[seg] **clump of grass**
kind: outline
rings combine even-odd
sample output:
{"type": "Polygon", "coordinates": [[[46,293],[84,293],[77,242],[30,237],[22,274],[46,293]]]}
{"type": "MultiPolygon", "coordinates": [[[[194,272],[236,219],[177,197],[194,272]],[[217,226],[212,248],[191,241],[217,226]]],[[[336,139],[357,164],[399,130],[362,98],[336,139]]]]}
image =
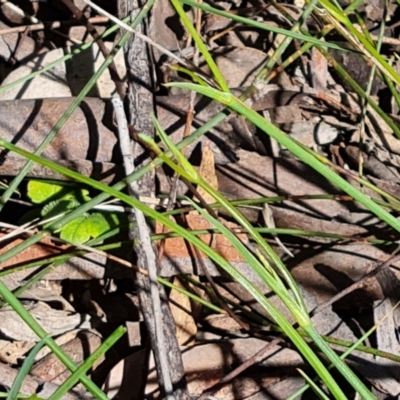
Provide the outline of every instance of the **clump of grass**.
{"type": "MultiPolygon", "coordinates": [[[[269,314],[279,328],[292,342],[313,368],[320,381],[315,381],[303,373],[299,372],[317,394],[323,398],[328,397],[320,388],[323,383],[335,399],[346,399],[345,395],[321,359],[304,338],[305,336],[316,345],[333,367],[337,369],[363,399],[375,399],[373,395],[360,379],[330,347],[327,340],[318,333],[313,325],[300,292],[295,281],[281,260],[260,234],[238,210],[235,205],[207,184],[179,151],[200,137],[226,117],[227,112],[219,114],[177,145],[171,143],[155,119],[154,123],[160,136],[169,149],[163,153],[156,143],[145,136],[140,137],[157,154],[158,158],[120,182],[110,187],[40,157],[40,153],[51,140],[83,99],[112,59],[111,55],[77,98],[70,108],[51,131],[48,137],[35,154],[31,154],[10,143],[0,139],[0,146],[23,156],[29,161],[4,194],[0,202],[3,206],[17,188],[34,162],[38,163],[99,191],[100,194],[62,216],[14,248],[0,255],[0,264],[89,211],[109,198],[116,198],[128,205],[142,211],[146,216],[159,222],[198,248],[245,288],[269,314]],[[224,208],[259,246],[260,250],[257,254],[251,253],[230,230],[192,201],[192,207],[211,223],[215,231],[227,237],[246,262],[253,267],[256,272],[285,305],[302,330],[297,331],[258,289],[254,284],[236,270],[232,265],[213,249],[200,240],[195,233],[184,228],[169,219],[167,214],[158,212],[121,191],[127,185],[165,162],[177,173],[194,184],[199,185],[218,201],[219,206],[224,208]]],[[[370,59],[382,75],[396,84],[400,83],[400,77],[379,52],[374,44],[354,28],[347,15],[360,5],[356,1],[343,11],[328,0],[310,1],[298,23],[294,22],[292,30],[282,29],[231,14],[191,0],[170,0],[213,74],[214,86],[193,71],[188,74],[196,83],[172,83],[168,85],[198,92],[225,105],[228,111],[235,111],[254,124],[263,132],[276,140],[300,160],[307,164],[390,226],[400,233],[400,222],[378,202],[368,197],[345,180],[321,157],[305,148],[247,106],[242,100],[255,88],[250,88],[241,99],[234,97],[208,49],[182,8],[182,3],[230,18],[236,22],[282,34],[286,37],[272,58],[268,60],[257,78],[268,82],[273,75],[273,68],[284,53],[293,39],[304,41],[300,54],[315,46],[329,58],[327,48],[340,48],[313,36],[303,27],[303,22],[312,12],[328,25],[321,32],[326,35],[330,29],[336,29],[360,52],[370,59]]],[[[79,380],[99,399],[108,397],[84,375],[98,355],[97,351],[80,368],[76,367],[25,309],[12,292],[0,280],[0,294],[38,335],[43,340],[39,345],[46,344],[74,374],[51,399],[59,398],[79,380]]],[[[394,133],[400,137],[400,132],[390,119],[349,76],[348,81],[359,95],[369,103],[393,128],[394,133]]],[[[101,354],[124,333],[120,327],[101,348],[101,354]]],[[[175,288],[215,310],[222,311],[217,307],[179,288],[175,288]]],[[[335,68],[347,78],[342,67],[336,63],[335,68]]],[[[119,47],[127,40],[129,32],[121,39],[119,47]]],[[[94,245],[102,239],[98,238],[86,244],[94,245]]],[[[65,257],[54,261],[57,266],[64,261],[65,257]]],[[[174,287],[167,281],[160,278],[159,282],[174,287]]],[[[12,393],[18,392],[19,380],[12,393]]],[[[282,61],[282,66],[288,65],[290,61],[282,61]]],[[[392,196],[392,200],[400,201],[392,196]]]]}

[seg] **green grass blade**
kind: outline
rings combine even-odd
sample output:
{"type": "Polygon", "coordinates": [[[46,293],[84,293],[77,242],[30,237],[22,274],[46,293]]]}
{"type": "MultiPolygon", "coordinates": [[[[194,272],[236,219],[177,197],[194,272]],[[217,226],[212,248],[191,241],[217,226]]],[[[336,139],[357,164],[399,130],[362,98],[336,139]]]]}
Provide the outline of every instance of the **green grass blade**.
{"type": "MultiPolygon", "coordinates": [[[[254,111],[231,95],[229,99],[226,92],[222,94],[214,89],[192,84],[177,84],[175,85],[197,91],[207,96],[219,101],[224,100],[226,105],[245,117],[266,133],[275,139],[281,144],[287,148],[304,162],[311,166],[330,181],[338,186],[369,209],[386,222],[391,224],[395,229],[399,230],[400,223],[392,216],[347,182],[340,177],[311,155],[289,137],[254,111]]],[[[313,328],[310,320],[303,315],[303,319],[297,319],[301,327],[306,330],[310,336],[325,353],[336,367],[356,390],[366,399],[372,399],[371,393],[357,377],[339,358],[326,344],[319,335],[313,328]]],[[[221,202],[221,198],[216,199],[221,202]]]]}
{"type": "MultiPolygon", "coordinates": [[[[198,176],[196,170],[192,175],[188,172],[195,169],[190,164],[182,155],[173,143],[169,139],[156,119],[153,119],[157,130],[161,136],[167,141],[168,148],[175,154],[179,160],[185,159],[181,161],[182,165],[184,160],[185,169],[184,176],[192,182],[199,185],[204,189],[230,213],[236,220],[240,224],[244,227],[251,236],[272,260],[279,269],[282,275],[289,286],[298,304],[305,313],[307,313],[307,307],[295,281],[287,269],[278,256],[269,245],[254,228],[245,217],[224,198],[219,192],[214,189],[198,176]]],[[[157,154],[167,162],[169,166],[179,173],[180,173],[180,168],[176,165],[173,164],[171,160],[165,160],[166,156],[163,154],[157,154]]],[[[261,266],[260,272],[261,274],[265,271],[261,266]]],[[[224,98],[224,93],[219,94],[224,98]]]]}
{"type": "MultiPolygon", "coordinates": [[[[211,195],[217,201],[235,218],[238,223],[242,225],[261,248],[272,260],[279,269],[282,275],[292,291],[292,292],[297,303],[305,314],[308,311],[303,298],[294,279],[273,249],[269,245],[254,228],[244,216],[235,208],[216,190],[199,177],[197,173],[187,160],[183,156],[176,147],[169,139],[156,119],[154,121],[157,130],[161,136],[167,143],[168,147],[176,156],[185,167],[184,176],[192,182],[199,185],[211,195]],[[188,173],[193,170],[193,174],[188,173]]],[[[167,162],[169,166],[179,173],[180,173],[180,169],[177,165],[173,164],[171,160],[165,160],[166,156],[163,154],[157,154],[167,162]]],[[[264,268],[260,267],[259,270],[261,275],[265,272],[264,268]]],[[[221,92],[221,96],[225,95],[221,92]]]]}
{"type": "Polygon", "coordinates": [[[295,142],[286,134],[270,122],[266,120],[253,110],[229,93],[221,93],[215,89],[201,87],[203,86],[187,83],[176,83],[168,85],[193,90],[224,103],[230,108],[247,118],[251,122],[255,124],[259,129],[276,140],[296,156],[302,161],[310,166],[323,176],[329,181],[337,186],[354,199],[366,207],[382,220],[399,232],[400,232],[400,221],[378,205],[372,200],[319,161],[295,142]]]}
{"type": "MultiPolygon", "coordinates": [[[[235,235],[221,224],[221,223],[203,210],[194,203],[192,203],[199,213],[221,232],[224,236],[228,238],[230,243],[236,248],[245,260],[260,276],[263,276],[268,286],[278,295],[288,308],[297,321],[302,320],[303,316],[291,297],[288,294],[284,286],[279,281],[275,281],[276,275],[266,276],[260,263],[235,235]]],[[[311,349],[307,349],[301,346],[300,351],[304,350],[303,355],[318,372],[319,375],[323,377],[324,381],[336,398],[340,398],[341,395],[336,386],[336,383],[329,373],[322,368],[322,364],[315,363],[314,354],[311,349]]],[[[273,317],[277,318],[278,311],[273,308],[271,304],[268,304],[265,308],[273,317]],[[270,313],[272,309],[275,313],[270,313]]],[[[253,286],[246,289],[253,295],[256,299],[258,289],[253,286]]],[[[276,319],[276,322],[284,329],[288,327],[283,323],[282,319],[276,319]]],[[[288,335],[293,341],[293,331],[291,336],[289,333],[288,335]]],[[[264,300],[269,303],[267,299],[264,300]]]]}
{"type": "Polygon", "coordinates": [[[118,327],[112,334],[109,338],[104,341],[99,348],[94,351],[76,370],[51,396],[48,400],[58,400],[62,398],[72,387],[82,379],[82,378],[98,359],[104,355],[126,332],[126,328],[122,327],[118,327]]]}
{"type": "Polygon", "coordinates": [[[326,395],[316,384],[305,372],[300,369],[297,369],[297,370],[300,374],[306,381],[308,384],[320,399],[325,400],[329,400],[329,396],[328,398],[326,395]]]}
{"type": "MultiPolygon", "coordinates": [[[[400,75],[396,71],[383,57],[374,47],[364,35],[357,30],[344,12],[340,10],[328,0],[319,0],[319,2],[332,16],[334,18],[329,20],[333,22],[337,29],[339,24],[337,21],[341,22],[356,39],[364,46],[363,49],[369,61],[372,61],[381,71],[392,79],[398,84],[400,84],[400,75]]],[[[343,35],[346,38],[346,34],[344,30],[339,30],[343,35]]],[[[353,42],[348,33],[347,38],[352,44],[353,42]]]]}
{"type": "Polygon", "coordinates": [[[224,77],[218,67],[214,61],[205,44],[201,38],[191,22],[180,4],[179,0],[171,0],[171,1],[181,20],[187,30],[192,37],[208,65],[215,79],[220,87],[224,91],[229,92],[229,88],[224,77]]]}
{"type": "MultiPolygon", "coordinates": [[[[131,206],[139,209],[145,214],[158,221],[170,229],[178,233],[204,253],[229,274],[247,290],[251,293],[258,302],[263,306],[282,328],[289,337],[307,359],[319,375],[324,380],[334,396],[338,399],[347,399],[339,387],[333,380],[331,376],[325,367],[318,358],[312,351],[309,346],[285,318],[275,309],[258,289],[240,273],[226,260],[198,238],[165,216],[152,209],[139,201],[104,184],[70,170],[51,161],[32,154],[0,139],[0,146],[4,147],[42,165],[46,166],[80,182],[85,183],[96,189],[107,192],[131,206]]],[[[0,295],[2,292],[1,287],[5,285],[0,280],[0,295]]]]}
{"type": "MultiPolygon", "coordinates": [[[[3,298],[16,312],[22,319],[52,351],[63,363],[70,371],[75,372],[77,367],[72,361],[61,349],[55,342],[44,330],[40,325],[23,306],[21,303],[12,293],[0,279],[0,294],[3,298]]],[[[90,392],[99,399],[104,400],[108,400],[108,398],[90,379],[85,376],[82,376],[81,381],[90,392]]]]}
{"type": "MultiPolygon", "coordinates": [[[[209,214],[199,207],[193,202],[191,202],[194,208],[213,226],[224,236],[228,238],[229,242],[239,253],[243,258],[257,273],[264,281],[281,299],[296,319],[297,320],[304,318],[304,316],[298,305],[294,301],[294,300],[288,293],[284,285],[276,273],[270,273],[268,266],[267,268],[255,257],[251,251],[245,247],[243,243],[239,240],[235,234],[228,229],[220,222],[214,218],[209,214]]],[[[308,315],[305,318],[309,320],[308,315]]],[[[305,324],[303,320],[301,324],[305,324]]]]}
{"type": "MultiPolygon", "coordinates": [[[[260,247],[271,259],[277,267],[292,291],[296,303],[304,313],[307,313],[307,309],[302,296],[295,281],[290,273],[282,262],[279,257],[261,235],[254,228],[248,220],[244,217],[242,213],[230,204],[228,200],[223,197],[219,192],[215,190],[202,180],[199,180],[199,185],[215,198],[232,216],[239,224],[245,228],[245,229],[253,239],[260,247]]],[[[264,277],[264,269],[262,266],[259,272],[264,277]]]]}
{"type": "Polygon", "coordinates": [[[19,391],[22,386],[24,380],[29,373],[30,370],[35,361],[36,356],[41,349],[46,343],[46,338],[38,342],[30,352],[24,361],[17,375],[9,393],[6,400],[14,400],[18,398],[19,391]]]}
{"type": "Polygon", "coordinates": [[[191,165],[184,155],[182,154],[163,129],[161,125],[155,117],[156,116],[152,116],[152,121],[155,127],[158,134],[163,142],[172,153],[176,159],[178,163],[181,168],[180,175],[184,176],[192,182],[196,183],[199,177],[197,172],[195,168],[191,165]]]}
{"type": "Polygon", "coordinates": [[[276,27],[265,23],[256,21],[227,12],[221,10],[210,6],[204,3],[201,3],[194,0],[179,0],[184,4],[199,8],[200,9],[207,12],[225,17],[233,21],[241,23],[265,31],[269,31],[287,36],[292,38],[319,45],[326,48],[329,48],[346,52],[351,52],[353,51],[339,46],[335,44],[320,40],[313,37],[309,36],[296,32],[276,27]]]}
{"type": "MultiPolygon", "coordinates": [[[[392,119],[391,117],[387,115],[371,97],[366,95],[365,91],[361,87],[347,72],[340,63],[337,62],[327,50],[326,48],[317,44],[309,42],[302,45],[299,51],[291,55],[291,57],[283,62],[280,67],[281,69],[285,68],[296,60],[300,56],[310,49],[314,44],[318,49],[327,59],[329,63],[346,81],[361,98],[368,102],[368,103],[388,125],[391,128],[398,138],[400,138],[400,129],[392,119]]],[[[364,2],[362,0],[357,0],[351,3],[344,11],[345,14],[349,14],[364,2]]],[[[284,10],[279,4],[275,4],[275,7],[290,21],[294,22],[293,17],[284,10]]],[[[326,36],[332,29],[332,23],[322,30],[321,36],[326,36]]],[[[310,36],[309,32],[301,28],[300,30],[305,36],[310,36]]],[[[387,82],[392,82],[388,77],[387,76],[387,82]]],[[[270,77],[265,80],[269,81],[270,77]]],[[[271,0],[273,4],[274,0],[271,0]]]]}

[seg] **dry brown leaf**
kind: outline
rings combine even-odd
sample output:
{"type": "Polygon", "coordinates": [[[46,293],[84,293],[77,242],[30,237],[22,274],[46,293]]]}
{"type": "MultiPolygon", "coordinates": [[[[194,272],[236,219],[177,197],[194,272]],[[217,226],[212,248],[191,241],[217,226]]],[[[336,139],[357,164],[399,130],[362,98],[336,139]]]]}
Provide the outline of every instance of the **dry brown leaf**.
{"type": "Polygon", "coordinates": [[[0,340],[0,361],[6,363],[17,365],[19,361],[23,358],[23,356],[35,346],[35,341],[13,341],[11,342],[7,340],[0,340]]]}
{"type": "MultiPolygon", "coordinates": [[[[41,326],[49,333],[53,335],[59,335],[76,328],[85,329],[90,329],[90,319],[89,315],[85,314],[72,313],[61,310],[57,310],[50,307],[47,303],[41,302],[25,304],[25,307],[34,318],[40,321],[41,326]]],[[[11,307],[7,306],[2,308],[2,315],[1,334],[13,340],[26,341],[39,341],[38,337],[11,307]]]]}
{"type": "MultiPolygon", "coordinates": [[[[40,98],[53,98],[70,97],[79,93],[83,81],[92,75],[93,70],[98,70],[100,65],[104,62],[104,58],[97,44],[94,44],[89,52],[82,53],[69,62],[68,66],[64,63],[59,64],[47,72],[39,75],[30,81],[13,87],[0,96],[0,100],[29,99],[37,99],[40,92],[40,98]]],[[[59,59],[64,56],[64,49],[58,48],[36,57],[20,67],[13,70],[1,84],[4,86],[16,81],[59,59]]],[[[115,90],[115,84],[111,79],[109,71],[106,69],[100,77],[91,93],[91,97],[111,98],[115,90]]],[[[117,54],[114,61],[115,61],[120,78],[126,79],[126,70],[122,48],[117,54]]],[[[111,51],[113,44],[106,41],[105,46],[111,51]]]]}
{"type": "MultiPolygon", "coordinates": [[[[213,189],[218,190],[218,180],[215,169],[215,164],[213,151],[212,151],[210,146],[210,142],[207,142],[203,147],[201,164],[199,170],[199,174],[213,189]]],[[[214,203],[215,199],[201,187],[198,187],[197,191],[207,203],[214,203]]]]}
{"type": "Polygon", "coordinates": [[[221,46],[215,56],[216,62],[229,87],[236,88],[249,85],[251,84],[264,64],[267,57],[267,54],[257,49],[246,47],[240,47],[232,49],[228,47],[223,47],[221,46]]]}
{"type": "Polygon", "coordinates": [[[325,92],[329,76],[328,68],[328,64],[327,60],[317,49],[313,48],[311,52],[311,62],[310,60],[311,67],[310,67],[313,72],[312,77],[312,82],[313,88],[321,92],[325,92]]]}
{"type": "MultiPolygon", "coordinates": [[[[180,346],[184,345],[189,346],[194,344],[195,336],[197,332],[197,325],[195,320],[192,315],[192,309],[190,299],[185,295],[175,290],[172,290],[169,298],[170,302],[170,308],[176,324],[176,333],[178,342],[180,346]]],[[[179,279],[175,276],[173,283],[177,286],[183,288],[183,286],[179,279]]]]}

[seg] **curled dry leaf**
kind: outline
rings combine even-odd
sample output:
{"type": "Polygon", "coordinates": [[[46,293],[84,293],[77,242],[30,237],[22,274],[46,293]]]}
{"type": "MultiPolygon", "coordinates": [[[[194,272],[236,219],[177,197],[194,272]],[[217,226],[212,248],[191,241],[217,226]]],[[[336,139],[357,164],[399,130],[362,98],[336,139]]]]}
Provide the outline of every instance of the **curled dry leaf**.
{"type": "MultiPolygon", "coordinates": [[[[40,324],[44,330],[53,336],[62,334],[78,327],[82,329],[90,329],[90,317],[87,315],[66,312],[61,310],[57,310],[53,309],[45,303],[41,302],[26,304],[25,307],[29,312],[40,324]]],[[[40,340],[37,336],[17,314],[11,307],[3,307],[0,312],[2,323],[0,327],[0,332],[5,336],[13,340],[38,342],[40,340]]]]}
{"type": "Polygon", "coordinates": [[[19,361],[23,358],[25,354],[35,346],[35,341],[16,341],[0,340],[0,361],[8,364],[17,365],[19,361]]]}
{"type": "MultiPolygon", "coordinates": [[[[204,181],[210,185],[213,189],[218,190],[218,179],[216,174],[215,165],[214,155],[211,149],[209,140],[207,141],[203,147],[202,152],[202,159],[199,170],[199,174],[204,181]]],[[[198,187],[197,190],[199,194],[203,199],[207,203],[214,203],[216,200],[204,189],[202,187],[198,187]]]]}

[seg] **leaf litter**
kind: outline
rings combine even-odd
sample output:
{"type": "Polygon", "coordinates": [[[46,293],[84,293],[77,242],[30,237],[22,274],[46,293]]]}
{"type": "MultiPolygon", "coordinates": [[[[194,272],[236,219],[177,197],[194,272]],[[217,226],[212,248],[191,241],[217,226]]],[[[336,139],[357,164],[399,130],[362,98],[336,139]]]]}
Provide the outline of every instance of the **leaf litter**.
{"type": "MultiPolygon", "coordinates": [[[[398,310],[391,311],[398,298],[399,260],[394,260],[383,275],[370,274],[395,252],[398,235],[303,163],[294,159],[288,151],[260,134],[256,127],[240,116],[233,114],[184,151],[207,183],[232,200],[280,197],[268,205],[275,224],[264,224],[262,202],[239,206],[241,211],[257,228],[270,230],[266,237],[289,267],[300,288],[316,328],[321,334],[352,343],[379,321],[376,334],[365,344],[398,355],[398,310]]],[[[398,198],[400,147],[389,122],[369,106],[363,131],[360,123],[363,105],[352,87],[331,66],[340,61],[356,82],[366,90],[372,68],[358,53],[330,50],[333,61],[314,48],[284,70],[276,68],[274,80],[257,82],[257,92],[247,100],[250,106],[303,145],[323,155],[345,171],[358,173],[362,161],[363,177],[398,198]]],[[[284,340],[276,342],[276,331],[253,324],[248,331],[227,313],[212,312],[172,290],[168,299],[175,320],[190,397],[209,393],[220,399],[286,398],[304,385],[303,379],[294,368],[308,369],[300,355],[284,340]],[[269,344],[264,359],[249,366],[226,382],[220,380],[250,360],[269,344]]],[[[92,336],[96,346],[117,326],[128,322],[145,324],[131,279],[132,272],[105,257],[94,254],[75,257],[53,270],[19,296],[47,331],[60,338],[70,331],[92,336]],[[32,311],[45,306],[45,317],[32,311]],[[59,327],[71,318],[82,323],[74,323],[59,327]]],[[[1,93],[3,138],[33,152],[105,57],[96,45],[90,50],[55,67],[25,83],[1,93]]],[[[107,70],[98,81],[84,105],[75,111],[43,155],[106,183],[118,181],[123,175],[122,160],[115,150],[115,128],[108,100],[116,94],[115,79],[107,70]]],[[[237,96],[244,92],[278,48],[284,37],[256,29],[214,14],[202,12],[201,34],[227,83],[237,96]]],[[[212,261],[201,254],[195,254],[182,238],[166,239],[159,274],[223,308],[228,304],[244,307],[237,315],[248,325],[247,313],[269,317],[245,290],[222,274],[212,261]],[[190,276],[190,284],[180,275],[190,276]]],[[[60,58],[88,40],[84,25],[61,29],[1,34],[2,88],[60,58]]],[[[180,88],[165,89],[164,83],[187,80],[159,50],[154,50],[150,68],[154,74],[154,104],[142,112],[156,111],[159,122],[175,143],[183,139],[191,99],[180,88]]],[[[149,22],[149,37],[169,50],[190,60],[196,52],[169,2],[162,0],[155,3],[149,22]]],[[[124,390],[126,377],[133,375],[138,362],[145,364],[148,356],[140,330],[133,330],[132,346],[118,346],[112,361],[103,360],[91,373],[104,383],[113,366],[122,360],[130,368],[118,370],[119,378],[112,389],[105,382],[104,391],[114,398],[140,398],[140,394],[124,390]]],[[[397,363],[356,350],[348,361],[379,398],[400,394],[397,363]]],[[[191,230],[203,230],[201,237],[258,286],[293,323],[282,303],[256,275],[222,235],[210,232],[211,225],[193,211],[184,217],[191,230]]],[[[38,339],[24,327],[6,319],[6,314],[22,324],[14,312],[3,306],[1,362],[16,369],[38,339]]],[[[278,27],[290,27],[289,17],[300,16],[298,5],[223,1],[218,4],[221,9],[278,27]]],[[[387,18],[383,50],[398,70],[396,55],[400,43],[396,37],[396,3],[390,2],[385,13],[385,2],[370,1],[360,7],[367,29],[376,36],[383,17],[387,18]]],[[[4,271],[35,261],[38,269],[41,260],[71,251],[69,246],[43,240],[1,265],[4,271]]],[[[157,195],[176,194],[175,208],[185,207],[183,196],[194,195],[180,179],[173,187],[170,170],[157,169],[157,195]]],[[[89,216],[97,219],[81,236],[60,234],[61,238],[82,244],[117,227],[117,220],[96,212],[89,216]]],[[[2,223],[18,225],[20,218],[37,203],[29,191],[34,181],[30,180],[22,205],[15,196],[3,211],[2,223]]],[[[385,83],[374,75],[370,96],[397,125],[398,104],[388,95],[385,83]]],[[[188,132],[193,132],[222,110],[222,106],[196,95],[193,102],[195,113],[188,132]]],[[[22,10],[48,22],[74,18],[62,8],[47,1],[22,10]]],[[[143,388],[147,397],[160,395],[153,358],[148,369],[129,383],[143,388]]],[[[9,152],[0,166],[0,173],[5,184],[21,169],[25,162],[9,152]]],[[[2,3],[2,28],[25,25],[27,20],[2,3]]],[[[10,289],[16,290],[34,274],[35,268],[3,277],[10,289]]],[[[256,248],[222,209],[217,214],[253,252],[256,248]]],[[[57,173],[36,167],[29,172],[30,179],[61,179],[57,173]]],[[[116,59],[120,83],[130,85],[122,50],[116,59]]],[[[69,355],[77,352],[82,344],[72,336],[62,346],[69,355]]],[[[63,369],[50,378],[41,373],[39,379],[60,385],[67,378],[63,369]]],[[[348,179],[372,198],[383,199],[348,173],[348,179]]],[[[21,242],[27,232],[6,241],[0,255],[21,242]]],[[[304,25],[314,34],[322,26],[317,18],[309,18],[304,25]]],[[[115,254],[131,261],[130,247],[123,247],[115,254]]],[[[53,359],[37,362],[33,372],[53,364],[53,359]]],[[[207,205],[214,202],[200,187],[197,193],[207,205]]],[[[332,35],[327,40],[348,48],[345,41],[332,35]]],[[[201,57],[198,66],[204,75],[211,74],[201,57]]],[[[296,40],[288,51],[294,54],[301,46],[296,40]]],[[[97,16],[90,7],[85,9],[88,18],[97,16]]],[[[48,189],[58,191],[59,183],[51,182],[48,189]]],[[[112,37],[104,43],[109,51],[112,47],[112,37]]],[[[125,7],[125,0],[118,0],[119,11],[125,7]]],[[[96,27],[101,34],[107,26],[103,23],[96,27]]],[[[121,229],[122,240],[127,240],[126,228],[121,229]]],[[[89,218],[83,216],[67,227],[89,218]]],[[[4,225],[2,236],[11,229],[4,225]]],[[[108,4],[98,3],[115,13],[108,4]]],[[[174,220],[184,223],[178,213],[174,220]]],[[[0,384],[9,388],[6,378],[0,384]]],[[[388,201],[396,211],[398,204],[388,201]]]]}

